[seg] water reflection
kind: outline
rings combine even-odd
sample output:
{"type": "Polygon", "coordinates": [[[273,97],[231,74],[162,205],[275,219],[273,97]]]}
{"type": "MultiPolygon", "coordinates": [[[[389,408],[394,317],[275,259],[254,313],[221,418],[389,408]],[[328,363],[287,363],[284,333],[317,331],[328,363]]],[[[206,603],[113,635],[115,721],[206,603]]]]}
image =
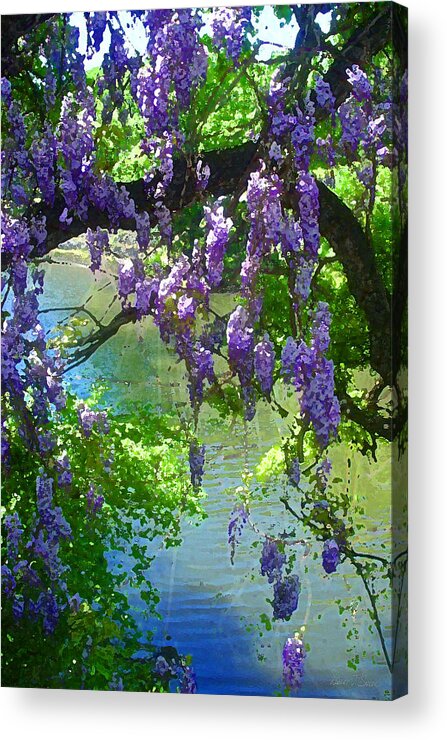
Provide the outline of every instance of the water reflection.
{"type": "MultiPolygon", "coordinates": [[[[215,423],[215,414],[205,407],[202,416],[202,433],[207,445],[207,464],[204,486],[208,496],[205,505],[207,517],[199,526],[183,525],[183,544],[178,548],[157,550],[156,557],[150,567],[150,579],[161,595],[159,610],[163,619],[144,625],[155,631],[155,641],[162,645],[168,641],[184,654],[192,654],[200,693],[273,695],[281,690],[281,653],[284,639],[307,622],[305,641],[310,644],[301,696],[383,698],[384,691],[390,688],[390,676],[379,650],[378,641],[367,620],[349,616],[346,629],[342,625],[336,600],[352,601],[364,592],[349,566],[341,566],[336,574],[326,576],[321,566],[318,547],[306,558],[298,557],[296,569],[303,581],[299,608],[289,623],[275,625],[267,631],[260,621],[260,614],[271,615],[271,586],[260,576],[255,532],[247,531],[237,551],[234,567],[230,565],[227,537],[228,521],[233,502],[232,489],[239,485],[243,461],[244,435],[240,424],[215,423]],[[347,650],[353,643],[346,640],[347,629],[354,627],[358,630],[354,653],[361,657],[355,673],[347,667],[347,650]]],[[[186,394],[182,368],[161,342],[151,320],[125,326],[86,363],[69,373],[68,380],[79,395],[87,396],[94,381],[105,381],[109,387],[107,401],[116,408],[125,408],[137,403],[149,403],[162,410],[185,407],[186,394]]],[[[351,495],[365,497],[368,532],[362,541],[390,543],[389,528],[391,502],[389,456],[385,451],[380,462],[372,466],[359,455],[353,457],[351,495]]],[[[48,307],[81,305],[95,288],[105,285],[102,277],[96,284],[90,271],[80,266],[52,265],[46,269],[46,288],[42,306],[48,307]]],[[[261,403],[255,421],[249,426],[248,461],[253,467],[266,450],[280,439],[279,420],[261,403]]],[[[278,499],[280,492],[270,489],[267,497],[253,503],[253,517],[264,532],[274,525],[277,531],[289,529],[291,523],[278,499]]],[[[110,303],[114,289],[103,289],[90,301],[89,308],[98,316],[111,317],[110,303]]],[[[336,476],[345,477],[348,450],[340,446],[334,457],[336,476]]],[[[64,311],[42,315],[46,327],[63,318],[64,311]]],[[[135,593],[129,598],[140,620],[142,604],[135,593]]],[[[154,554],[157,542],[148,546],[148,554],[154,554]]],[[[111,567],[118,564],[112,554],[111,567]]],[[[130,559],[122,565],[131,568],[130,559]]]]}

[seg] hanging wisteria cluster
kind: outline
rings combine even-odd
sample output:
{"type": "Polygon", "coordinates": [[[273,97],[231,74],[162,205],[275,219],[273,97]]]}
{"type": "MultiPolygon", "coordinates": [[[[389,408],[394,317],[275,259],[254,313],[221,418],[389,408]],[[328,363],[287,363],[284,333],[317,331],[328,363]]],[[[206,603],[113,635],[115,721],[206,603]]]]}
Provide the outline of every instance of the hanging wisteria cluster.
{"type": "Polygon", "coordinates": [[[65,519],[61,507],[54,504],[54,480],[47,477],[43,469],[36,482],[36,500],[37,510],[34,525],[28,541],[17,513],[5,517],[5,525],[7,536],[7,564],[2,565],[2,582],[6,596],[12,599],[12,610],[16,621],[28,616],[33,620],[42,620],[43,628],[46,633],[52,633],[57,625],[60,609],[68,609],[74,596],[67,593],[67,586],[64,580],[64,573],[66,569],[59,556],[60,542],[71,537],[71,528],[65,519]]]}
{"type": "MultiPolygon", "coordinates": [[[[2,394],[15,414],[24,443],[42,455],[43,469],[36,482],[37,512],[32,532],[26,535],[17,514],[5,518],[8,560],[3,567],[4,594],[13,600],[14,618],[42,619],[45,632],[53,632],[61,609],[73,608],[75,595],[66,593],[63,564],[59,557],[60,542],[71,537],[71,530],[55,500],[54,491],[71,485],[70,461],[46,430],[46,423],[64,406],[63,363],[57,351],[50,348],[39,320],[39,298],[43,290],[44,273],[32,265],[35,259],[47,251],[46,210],[57,205],[59,226],[67,229],[75,218],[85,223],[91,271],[99,271],[110,249],[108,229],[87,227],[92,211],[105,215],[111,232],[130,220],[137,234],[139,255],[120,261],[117,291],[123,310],[135,310],[137,319],[151,315],[163,339],[185,364],[193,421],[189,455],[192,485],[201,487],[205,463],[205,449],[198,439],[198,420],[206,388],[220,387],[215,362],[217,352],[228,361],[227,381],[239,390],[245,421],[253,420],[259,399],[271,400],[278,377],[296,392],[298,427],[315,435],[320,459],[318,470],[321,491],[327,487],[331,469],[325,450],[336,439],[341,409],[335,393],[333,361],[329,359],[331,317],[327,303],[314,303],[311,289],[319,258],[319,191],[312,169],[312,157],[318,153],[332,169],[338,161],[355,162],[357,175],[368,194],[368,210],[374,206],[377,165],[390,165],[395,155],[390,143],[393,110],[389,99],[374,100],[374,83],[357,65],[345,70],[352,92],[337,108],[331,87],[320,75],[314,79],[313,93],[297,104],[289,95],[290,76],[280,67],[265,96],[267,116],[261,155],[250,173],[241,203],[248,228],[236,307],[224,321],[210,310],[210,293],[222,284],[233,225],[225,199],[211,200],[206,194],[211,169],[196,158],[195,172],[197,193],[205,200],[203,233],[189,254],[181,254],[167,266],[148,267],[145,257],[156,239],[172,246],[172,215],[165,199],[179,151],[189,158],[181,116],[206,78],[208,57],[201,36],[205,19],[197,9],[132,12],[132,22],[142,24],[148,42],[142,55],[131,48],[117,12],[87,14],[87,58],[92,57],[107,38],[109,44],[95,82],[88,84],[77,30],[68,23],[49,34],[41,49],[45,68],[45,99],[52,112],[38,127],[29,125],[7,78],[2,79],[2,106],[7,128],[2,155],[2,251],[7,269],[2,287],[9,306],[2,325],[2,394]],[[97,121],[106,126],[116,115],[123,124],[134,105],[145,127],[140,149],[152,162],[144,178],[147,197],[153,199],[153,211],[139,211],[128,191],[97,165],[97,121]],[[263,298],[260,285],[264,267],[273,253],[287,265],[292,316],[291,334],[277,347],[263,326],[263,298]],[[332,132],[325,140],[316,138],[316,119],[320,114],[331,119],[332,132]],[[63,65],[55,52],[64,45],[63,65]],[[72,80],[77,93],[65,89],[72,80]]],[[[287,621],[299,607],[300,578],[286,571],[285,548],[273,538],[264,538],[260,571],[273,587],[273,617],[287,621]]],[[[211,25],[214,43],[238,67],[251,21],[251,8],[215,9],[211,25]]],[[[288,638],[283,655],[285,682],[294,690],[301,684],[305,651],[300,637],[288,638]]],[[[106,414],[78,405],[79,430],[87,439],[91,433],[108,434],[106,414]]],[[[250,515],[246,503],[236,502],[228,531],[232,561],[250,515]]],[[[321,559],[327,574],[335,572],[343,556],[343,536],[326,538],[321,559]]],[[[285,457],[289,484],[298,490],[304,478],[302,450],[285,457]]],[[[99,516],[105,499],[93,483],[85,493],[87,516],[99,516]]],[[[186,666],[181,674],[182,691],[195,692],[194,672],[186,666]]],[[[8,465],[9,446],[7,424],[2,427],[2,460],[8,465]]]]}

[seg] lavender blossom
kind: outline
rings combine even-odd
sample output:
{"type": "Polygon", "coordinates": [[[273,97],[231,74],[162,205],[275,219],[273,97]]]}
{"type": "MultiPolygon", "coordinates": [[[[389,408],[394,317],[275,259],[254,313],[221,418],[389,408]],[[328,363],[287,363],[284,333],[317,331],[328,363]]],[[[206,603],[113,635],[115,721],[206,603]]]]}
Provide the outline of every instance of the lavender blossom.
{"type": "Polygon", "coordinates": [[[359,102],[370,101],[372,96],[372,87],[366,75],[357,64],[353,64],[352,69],[347,69],[348,82],[352,85],[352,93],[355,99],[359,102]]]}
{"type": "Polygon", "coordinates": [[[218,200],[212,208],[206,207],[204,208],[207,231],[206,244],[206,264],[210,286],[215,287],[219,285],[222,279],[223,265],[223,260],[229,236],[230,230],[233,224],[232,219],[224,217],[223,209],[218,200]]]}
{"type": "Polygon", "coordinates": [[[273,604],[273,615],[275,619],[288,620],[297,608],[300,589],[300,582],[298,576],[294,575],[289,575],[280,580],[277,580],[274,585],[273,604]]]}
{"type": "Polygon", "coordinates": [[[322,556],[322,564],[325,571],[328,574],[335,572],[340,562],[340,549],[338,544],[336,540],[332,539],[324,541],[322,556]]]}
{"type": "Polygon", "coordinates": [[[329,83],[325,82],[321,76],[318,76],[316,79],[315,89],[317,102],[319,106],[328,110],[331,112],[332,116],[333,124],[335,119],[335,98],[333,94],[329,83]]]}
{"type": "Polygon", "coordinates": [[[18,553],[19,547],[21,542],[24,529],[17,512],[14,512],[13,514],[5,516],[4,520],[4,524],[6,532],[7,550],[8,557],[15,559],[18,553]]]}
{"type": "Polygon", "coordinates": [[[269,539],[265,539],[263,545],[261,557],[261,574],[267,577],[269,583],[273,583],[281,578],[282,569],[286,562],[286,554],[280,550],[276,541],[269,539]]]}
{"type": "Polygon", "coordinates": [[[89,227],[87,230],[86,242],[89,249],[91,261],[90,269],[94,272],[100,269],[103,254],[105,249],[108,247],[109,243],[108,232],[97,227],[96,231],[94,233],[89,227]]]}
{"type": "Polygon", "coordinates": [[[268,334],[265,334],[264,339],[254,347],[254,365],[255,373],[260,385],[262,392],[268,395],[271,393],[273,386],[273,375],[275,364],[275,354],[273,345],[269,338],[268,334]]]}
{"type": "Polygon", "coordinates": [[[68,456],[65,451],[60,457],[56,459],[56,469],[58,473],[58,485],[61,487],[67,487],[71,485],[73,477],[71,470],[70,462],[68,456]]]}
{"type": "Polygon", "coordinates": [[[180,680],[179,689],[180,693],[185,694],[193,694],[197,693],[197,685],[195,671],[191,666],[184,665],[180,668],[179,673],[180,680]]]}
{"type": "Polygon", "coordinates": [[[234,508],[231,514],[228,527],[228,540],[230,547],[230,558],[231,564],[234,564],[234,559],[236,547],[239,543],[243,530],[248,521],[248,512],[243,504],[237,504],[234,508]]]}
{"type": "Polygon", "coordinates": [[[144,251],[148,248],[150,241],[150,220],[149,216],[147,212],[144,212],[135,214],[135,219],[137,235],[137,239],[140,249],[144,251]]]}
{"type": "Polygon", "coordinates": [[[119,266],[118,281],[118,292],[124,305],[128,302],[129,295],[134,292],[136,285],[135,265],[132,260],[128,258],[119,266]]]}
{"type": "Polygon", "coordinates": [[[331,473],[332,467],[331,461],[327,457],[322,459],[316,470],[317,480],[319,481],[322,491],[326,489],[329,479],[331,473]]]}
{"type": "Polygon", "coordinates": [[[191,482],[194,488],[199,488],[202,483],[204,469],[205,455],[205,445],[199,445],[197,441],[193,440],[190,444],[189,453],[189,464],[190,468],[191,482]]]}
{"type": "Polygon", "coordinates": [[[295,374],[295,365],[299,356],[298,346],[296,340],[291,337],[288,337],[282,351],[281,358],[281,374],[287,381],[291,381],[295,374]]]}
{"type": "Polygon", "coordinates": [[[197,163],[196,171],[196,175],[197,185],[196,183],[197,190],[201,191],[206,190],[209,180],[211,174],[209,165],[207,164],[204,165],[201,159],[197,163]]]}
{"type": "Polygon", "coordinates": [[[227,57],[236,63],[241,53],[244,39],[247,32],[251,26],[251,7],[234,8],[228,7],[218,7],[213,9],[213,19],[212,24],[213,42],[219,48],[225,48],[227,57]]]}
{"type": "Polygon", "coordinates": [[[282,657],[283,665],[283,678],[287,687],[293,690],[300,688],[304,672],[304,662],[306,657],[306,653],[303,642],[296,634],[295,636],[287,639],[283,649],[282,657]]]}
{"type": "Polygon", "coordinates": [[[252,379],[254,366],[253,351],[253,330],[247,310],[243,306],[238,306],[232,313],[228,321],[227,330],[227,337],[230,367],[238,374],[242,386],[250,385],[252,379]]]}

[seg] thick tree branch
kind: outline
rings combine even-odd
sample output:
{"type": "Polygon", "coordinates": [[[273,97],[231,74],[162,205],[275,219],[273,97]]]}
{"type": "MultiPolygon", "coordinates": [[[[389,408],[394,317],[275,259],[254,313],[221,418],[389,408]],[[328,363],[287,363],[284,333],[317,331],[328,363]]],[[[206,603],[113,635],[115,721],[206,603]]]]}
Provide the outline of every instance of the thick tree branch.
{"type": "Polygon", "coordinates": [[[392,385],[391,351],[392,331],[390,300],[377,267],[374,252],[362,228],[350,209],[327,187],[319,181],[318,185],[320,197],[320,233],[327,239],[343,266],[350,290],[359,307],[364,311],[369,330],[370,342],[370,362],[373,369],[377,371],[387,385],[392,385]]]}
{"type": "MultiPolygon", "coordinates": [[[[327,238],[343,267],[352,293],[360,309],[364,311],[369,328],[371,365],[379,374],[387,385],[392,385],[393,374],[391,364],[391,336],[392,329],[390,300],[378,271],[373,251],[362,228],[348,207],[324,184],[318,183],[320,199],[320,227],[322,235],[327,238]]],[[[251,142],[240,148],[207,153],[202,159],[212,168],[208,191],[216,197],[234,192],[234,188],[245,184],[250,172],[252,163],[256,160],[256,144],[251,142]]],[[[184,187],[186,161],[177,160],[174,169],[174,177],[167,195],[167,203],[174,212],[179,206],[181,198],[184,205],[193,201],[196,195],[193,185],[184,187]]],[[[50,232],[47,244],[47,251],[68,239],[85,232],[86,225],[75,221],[64,230],[59,222],[57,209],[46,216],[50,232]]],[[[127,184],[128,189],[136,204],[138,210],[153,212],[153,204],[146,197],[142,181],[127,184]]],[[[107,219],[101,212],[92,210],[89,214],[89,226],[93,228],[97,226],[107,227],[107,219]]],[[[132,218],[120,223],[122,229],[136,229],[132,218]]],[[[296,194],[291,193],[291,204],[297,209],[296,194]]],[[[396,310],[395,315],[396,319],[401,312],[396,310]]]]}

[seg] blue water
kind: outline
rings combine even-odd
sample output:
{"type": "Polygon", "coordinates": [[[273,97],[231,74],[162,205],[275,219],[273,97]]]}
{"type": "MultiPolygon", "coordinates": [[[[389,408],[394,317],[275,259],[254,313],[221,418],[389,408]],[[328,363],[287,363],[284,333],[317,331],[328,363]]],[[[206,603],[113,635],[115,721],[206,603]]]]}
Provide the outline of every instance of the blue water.
{"type": "MultiPolygon", "coordinates": [[[[246,441],[241,425],[217,421],[212,412],[204,408],[201,431],[207,445],[207,462],[204,482],[206,519],[197,526],[185,521],[182,527],[183,545],[165,550],[158,542],[147,544],[148,556],[156,555],[147,573],[160,595],[159,611],[162,619],[146,621],[143,604],[129,586],[129,597],[135,616],[144,627],[153,631],[158,645],[172,644],[182,654],[191,654],[200,694],[274,695],[281,692],[281,652],[285,639],[306,624],[305,641],[310,646],[300,696],[381,699],[391,688],[390,675],[380,652],[377,636],[356,600],[364,591],[349,566],[341,566],[336,574],[327,577],[322,569],[318,544],[307,554],[298,546],[295,570],[302,582],[299,608],[288,623],[272,623],[272,630],[266,630],[259,618],[264,613],[271,617],[272,588],[259,573],[259,547],[252,546],[260,537],[247,527],[231,567],[226,533],[228,522],[246,453],[250,467],[254,467],[266,450],[280,439],[281,429],[266,405],[260,405],[246,441]],[[336,599],[352,607],[343,627],[336,599]],[[356,672],[349,668],[346,662],[355,655],[360,655],[356,672]],[[356,639],[346,639],[349,630],[356,639]]],[[[94,381],[103,380],[110,386],[108,401],[119,408],[146,401],[161,409],[182,408],[186,398],[183,369],[161,343],[156,329],[148,319],[143,324],[124,327],[86,363],[69,374],[68,380],[79,395],[87,395],[94,381]]],[[[359,455],[353,458],[352,493],[372,502],[364,517],[367,527],[362,543],[389,542],[388,524],[390,515],[389,458],[374,468],[359,455]]],[[[45,306],[79,305],[98,287],[89,271],[79,266],[49,266],[46,279],[45,306]]],[[[272,487],[252,505],[252,517],[260,531],[288,531],[293,523],[278,500],[280,492],[272,487]]],[[[88,304],[99,317],[107,310],[113,292],[105,288],[88,304]]],[[[334,457],[336,475],[345,476],[347,451],[340,446],[334,457]]],[[[43,316],[46,327],[63,317],[63,312],[43,316]]],[[[132,570],[131,555],[120,558],[125,570],[132,570]]],[[[110,553],[110,567],[117,567],[116,554],[110,553]]]]}

